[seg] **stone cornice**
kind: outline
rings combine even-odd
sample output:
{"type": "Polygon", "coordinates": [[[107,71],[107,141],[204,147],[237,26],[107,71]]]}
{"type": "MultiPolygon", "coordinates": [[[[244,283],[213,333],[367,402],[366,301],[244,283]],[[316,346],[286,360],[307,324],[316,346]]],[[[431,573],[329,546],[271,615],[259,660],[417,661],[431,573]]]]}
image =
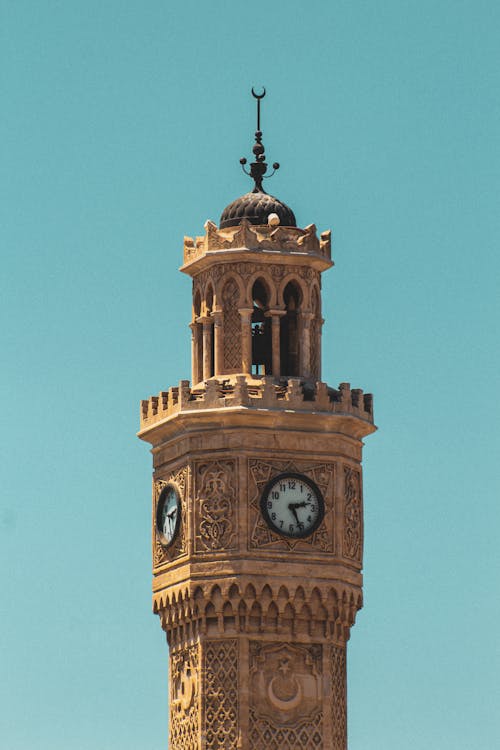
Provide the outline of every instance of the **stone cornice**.
{"type": "Polygon", "coordinates": [[[306,257],[309,264],[321,271],[325,270],[333,265],[331,258],[331,231],[324,231],[318,239],[315,224],[310,225],[305,228],[285,227],[254,226],[244,219],[240,226],[220,230],[211,220],[205,223],[206,234],[202,237],[184,237],[184,263],[180,270],[190,275],[194,276],[216,260],[232,260],[236,254],[239,260],[255,260],[255,253],[259,253],[259,262],[275,264],[277,255],[286,257],[288,262],[303,262],[306,257]]]}

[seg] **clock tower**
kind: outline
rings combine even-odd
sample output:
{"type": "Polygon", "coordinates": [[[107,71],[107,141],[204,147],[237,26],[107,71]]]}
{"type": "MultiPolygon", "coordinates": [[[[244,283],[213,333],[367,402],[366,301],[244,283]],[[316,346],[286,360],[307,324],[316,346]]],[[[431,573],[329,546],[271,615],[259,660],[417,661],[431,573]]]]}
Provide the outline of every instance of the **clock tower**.
{"type": "Polygon", "coordinates": [[[314,224],[298,228],[293,210],[262,189],[267,170],[260,126],[260,96],[254,93],[259,110],[250,173],[255,188],[226,207],[217,225],[207,220],[204,237],[185,238],[182,271],[192,277],[192,377],[142,403],[139,437],[152,445],[153,469],[152,551],[153,555],[153,606],[166,633],[170,655],[169,682],[169,750],[346,750],[346,644],[362,599],[363,514],[361,465],[363,438],[374,431],[372,397],[344,382],[333,388],[321,380],[322,274],[332,266],[329,231],[318,235],[314,224]]]}

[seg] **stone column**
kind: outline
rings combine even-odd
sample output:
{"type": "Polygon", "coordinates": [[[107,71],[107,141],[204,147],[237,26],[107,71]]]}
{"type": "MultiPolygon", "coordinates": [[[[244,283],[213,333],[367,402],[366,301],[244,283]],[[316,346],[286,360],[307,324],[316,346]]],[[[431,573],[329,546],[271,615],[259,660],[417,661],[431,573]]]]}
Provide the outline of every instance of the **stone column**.
{"type": "Polygon", "coordinates": [[[211,317],[202,317],[197,320],[202,324],[203,336],[203,380],[210,378],[212,374],[211,370],[212,348],[212,336],[213,322],[211,317]]]}
{"type": "Polygon", "coordinates": [[[252,341],[251,318],[253,312],[253,308],[240,308],[239,312],[241,316],[241,332],[242,354],[242,362],[241,367],[243,373],[251,373],[252,361],[252,341]]]}
{"type": "Polygon", "coordinates": [[[266,317],[271,317],[271,322],[272,330],[271,328],[272,342],[272,374],[274,378],[279,378],[281,366],[280,351],[280,318],[287,313],[283,310],[278,310],[274,309],[268,311],[265,313],[266,317]]]}
{"type": "Polygon", "coordinates": [[[300,358],[300,374],[305,377],[310,377],[311,371],[310,372],[311,352],[310,329],[310,324],[313,317],[313,314],[309,312],[303,312],[300,314],[301,322],[301,335],[300,358]]]}
{"type": "Polygon", "coordinates": [[[224,342],[223,338],[224,334],[223,329],[223,314],[222,310],[216,310],[211,313],[214,326],[213,332],[214,338],[214,375],[219,375],[223,373],[224,363],[224,342]]]}
{"type": "Polygon", "coordinates": [[[192,322],[189,326],[191,330],[191,346],[192,366],[191,370],[192,374],[192,384],[199,382],[199,367],[198,356],[199,346],[200,326],[196,322],[192,322]]]}

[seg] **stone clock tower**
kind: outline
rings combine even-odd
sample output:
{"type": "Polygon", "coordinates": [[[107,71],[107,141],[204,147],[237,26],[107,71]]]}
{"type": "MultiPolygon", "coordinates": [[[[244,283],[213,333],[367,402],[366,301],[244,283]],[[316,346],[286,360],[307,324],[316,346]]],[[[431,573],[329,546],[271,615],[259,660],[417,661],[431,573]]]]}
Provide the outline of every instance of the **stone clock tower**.
{"type": "Polygon", "coordinates": [[[185,238],[182,271],[192,277],[192,377],[142,403],[140,437],[153,446],[153,606],[166,633],[170,654],[169,685],[169,750],[346,750],[346,644],[362,599],[363,516],[361,466],[363,438],[374,431],[372,397],[344,382],[334,389],[321,380],[321,333],[322,325],[321,274],[332,266],[329,231],[318,236],[314,224],[299,229],[292,209],[262,190],[262,182],[267,170],[260,126],[260,94],[258,98],[258,121],[250,173],[255,189],[230,204],[223,212],[218,226],[208,220],[203,237],[185,238]]]}

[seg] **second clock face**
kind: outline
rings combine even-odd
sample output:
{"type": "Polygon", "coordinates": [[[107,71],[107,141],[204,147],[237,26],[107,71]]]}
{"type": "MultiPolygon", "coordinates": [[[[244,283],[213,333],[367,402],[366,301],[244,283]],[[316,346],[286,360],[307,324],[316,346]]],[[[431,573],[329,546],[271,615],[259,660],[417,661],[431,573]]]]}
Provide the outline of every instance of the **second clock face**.
{"type": "Polygon", "coordinates": [[[272,530],[289,537],[300,538],[308,536],[316,530],[324,517],[324,501],[318,488],[312,480],[299,474],[285,473],[272,479],[265,488],[261,498],[261,510],[264,518],[272,530]]]}
{"type": "Polygon", "coordinates": [[[157,529],[163,545],[167,546],[171,544],[175,537],[179,526],[181,509],[179,495],[176,489],[173,485],[167,485],[162,491],[158,500],[157,515],[157,529]]]}

